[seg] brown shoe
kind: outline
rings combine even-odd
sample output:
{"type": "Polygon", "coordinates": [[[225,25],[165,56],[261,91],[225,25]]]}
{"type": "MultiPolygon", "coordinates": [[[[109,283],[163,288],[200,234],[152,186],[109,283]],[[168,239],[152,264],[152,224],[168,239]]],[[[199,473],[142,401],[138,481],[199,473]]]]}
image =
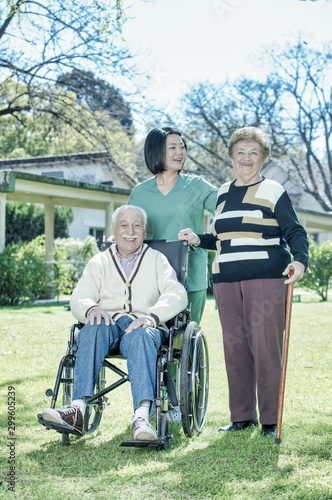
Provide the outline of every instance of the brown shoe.
{"type": "Polygon", "coordinates": [[[156,431],[146,419],[139,417],[133,420],[131,429],[132,433],[132,436],[133,440],[143,440],[154,441],[158,440],[158,436],[156,431]]]}
{"type": "Polygon", "coordinates": [[[83,416],[81,411],[78,406],[72,405],[66,405],[57,410],[53,409],[44,409],[42,412],[42,417],[45,421],[65,426],[72,429],[76,430],[82,434],[83,426],[83,416]]]}

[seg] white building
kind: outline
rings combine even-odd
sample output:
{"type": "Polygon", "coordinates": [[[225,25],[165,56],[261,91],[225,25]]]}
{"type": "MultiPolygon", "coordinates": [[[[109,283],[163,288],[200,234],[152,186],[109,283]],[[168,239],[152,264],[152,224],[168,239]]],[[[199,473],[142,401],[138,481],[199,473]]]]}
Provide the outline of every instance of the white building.
{"type": "Polygon", "coordinates": [[[127,172],[114,162],[109,154],[104,152],[85,153],[17,159],[0,160],[0,172],[10,171],[54,178],[53,187],[62,185],[63,197],[59,196],[59,186],[53,194],[48,182],[44,183],[39,182],[32,195],[31,188],[34,178],[30,177],[30,187],[24,191],[24,185],[17,194],[7,192],[6,199],[19,201],[68,206],[72,207],[74,212],[74,218],[72,223],[69,227],[70,236],[84,240],[89,233],[101,240],[105,231],[110,232],[110,228],[106,221],[107,215],[107,205],[112,213],[116,207],[126,203],[132,188],[137,183],[127,172]],[[91,187],[96,185],[100,188],[92,198],[88,202],[87,190],[91,191],[91,187]],[[70,186],[82,190],[81,195],[73,198],[69,190],[70,186]],[[108,202],[104,201],[100,205],[101,197],[101,191],[108,202]],[[66,182],[71,180],[74,184],[66,182]]]}

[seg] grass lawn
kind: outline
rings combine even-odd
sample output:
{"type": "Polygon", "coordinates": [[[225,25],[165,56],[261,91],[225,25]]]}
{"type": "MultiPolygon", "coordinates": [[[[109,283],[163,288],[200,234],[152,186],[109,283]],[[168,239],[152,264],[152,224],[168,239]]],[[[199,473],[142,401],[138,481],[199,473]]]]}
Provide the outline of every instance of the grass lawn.
{"type": "Polygon", "coordinates": [[[99,428],[95,434],[81,438],[72,437],[70,447],[62,447],[60,434],[47,430],[38,423],[37,416],[41,409],[50,405],[50,399],[45,396],[45,389],[53,387],[58,364],[65,352],[71,324],[74,322],[70,312],[62,305],[0,308],[1,320],[0,332],[1,344],[0,358],[1,368],[1,498],[54,499],[102,498],[115,499],[254,499],[332,499],[332,466],[331,459],[332,437],[332,365],[331,334],[332,302],[302,301],[293,305],[281,444],[275,446],[273,437],[262,437],[259,429],[249,429],[236,433],[217,433],[217,427],[229,423],[228,396],[222,348],[221,331],[213,300],[208,300],[202,324],[208,339],[210,363],[210,385],[208,415],[203,432],[190,439],[185,437],[180,425],[173,427],[174,438],[170,440],[169,450],[163,451],[120,447],[121,440],[130,438],[130,425],[132,410],[130,386],[126,384],[113,393],[99,428]],[[9,436],[8,421],[8,386],[13,386],[16,398],[15,425],[14,436],[9,436]],[[15,493],[8,491],[10,466],[7,461],[11,456],[15,461],[15,493]]]}

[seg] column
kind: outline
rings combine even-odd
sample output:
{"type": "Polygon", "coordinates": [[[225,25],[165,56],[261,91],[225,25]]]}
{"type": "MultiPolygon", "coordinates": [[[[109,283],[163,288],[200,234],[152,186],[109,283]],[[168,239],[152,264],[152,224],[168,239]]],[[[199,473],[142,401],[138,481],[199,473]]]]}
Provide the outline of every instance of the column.
{"type": "Polygon", "coordinates": [[[105,232],[106,239],[110,237],[112,234],[112,215],[114,211],[114,202],[112,201],[109,203],[108,203],[105,209],[105,219],[106,223],[105,232]]]}
{"type": "Polygon", "coordinates": [[[4,193],[0,193],[0,253],[4,250],[5,246],[6,225],[6,194],[4,193]]]}
{"type": "MultiPolygon", "coordinates": [[[[53,250],[54,242],[54,204],[50,202],[50,203],[45,204],[45,243],[46,261],[52,261],[54,258],[54,248],[53,250]]],[[[46,294],[48,299],[53,299],[55,294],[54,291],[54,266],[50,264],[50,276],[49,281],[47,284],[47,290],[46,294]]]]}

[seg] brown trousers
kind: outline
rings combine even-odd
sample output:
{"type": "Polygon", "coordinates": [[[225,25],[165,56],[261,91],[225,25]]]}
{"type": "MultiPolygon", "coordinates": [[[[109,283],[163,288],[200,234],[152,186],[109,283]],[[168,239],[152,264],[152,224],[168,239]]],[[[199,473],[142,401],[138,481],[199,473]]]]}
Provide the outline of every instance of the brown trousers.
{"type": "Polygon", "coordinates": [[[229,404],[232,422],[249,420],[257,417],[256,404],[256,390],[257,394],[260,424],[271,425],[277,423],[279,389],[281,372],[281,365],[287,291],[287,287],[284,283],[285,278],[279,279],[262,279],[214,284],[213,288],[223,332],[223,339],[224,351],[229,390],[229,404]]]}

